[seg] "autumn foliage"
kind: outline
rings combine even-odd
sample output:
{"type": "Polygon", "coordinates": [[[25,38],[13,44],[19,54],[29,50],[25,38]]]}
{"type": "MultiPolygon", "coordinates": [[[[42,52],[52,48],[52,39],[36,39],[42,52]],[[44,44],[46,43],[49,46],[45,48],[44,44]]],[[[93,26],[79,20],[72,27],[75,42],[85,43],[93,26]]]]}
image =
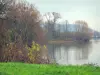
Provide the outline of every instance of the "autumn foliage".
{"type": "Polygon", "coordinates": [[[21,61],[22,62],[26,62],[35,63],[38,55],[39,55],[39,51],[41,50],[40,46],[42,46],[46,43],[45,40],[42,28],[40,26],[41,20],[39,11],[35,8],[36,7],[32,5],[25,1],[17,1],[17,2],[14,0],[5,0],[0,2],[2,7],[2,10],[0,7],[0,12],[3,12],[1,13],[0,14],[0,40],[1,38],[0,43],[0,61],[6,61],[4,62],[12,61],[17,62],[21,61]],[[33,49],[33,47],[37,47],[36,45],[39,45],[38,46],[39,49],[33,49]],[[33,44],[33,40],[36,44],[35,46],[35,44],[33,44]],[[26,47],[27,45],[27,49],[26,47]],[[32,51],[33,50],[35,51],[32,51]]]}

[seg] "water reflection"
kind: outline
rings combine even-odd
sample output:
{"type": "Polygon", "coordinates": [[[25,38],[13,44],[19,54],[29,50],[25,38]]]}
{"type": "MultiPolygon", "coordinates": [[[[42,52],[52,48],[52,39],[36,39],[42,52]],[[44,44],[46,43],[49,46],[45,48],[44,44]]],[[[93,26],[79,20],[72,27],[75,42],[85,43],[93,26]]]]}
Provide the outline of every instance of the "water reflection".
{"type": "Polygon", "coordinates": [[[92,46],[93,48],[92,43],[93,42],[88,42],[90,43],[75,43],[61,44],[49,44],[48,47],[49,51],[49,55],[51,59],[51,61],[54,61],[59,64],[84,64],[89,62],[89,55],[90,55],[92,51],[92,46]]]}

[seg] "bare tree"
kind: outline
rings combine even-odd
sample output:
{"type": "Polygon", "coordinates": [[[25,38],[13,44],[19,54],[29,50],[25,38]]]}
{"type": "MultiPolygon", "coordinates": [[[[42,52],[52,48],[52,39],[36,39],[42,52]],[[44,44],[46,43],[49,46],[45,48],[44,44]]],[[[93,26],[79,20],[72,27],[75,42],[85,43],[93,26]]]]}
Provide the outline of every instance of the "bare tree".
{"type": "Polygon", "coordinates": [[[81,32],[88,32],[88,26],[87,22],[80,20],[76,20],[78,21],[74,21],[76,22],[74,23],[78,25],[78,29],[77,30],[81,32]]]}
{"type": "Polygon", "coordinates": [[[13,0],[0,0],[0,40],[1,38],[0,43],[0,62],[2,60],[2,56],[3,48],[5,48],[6,44],[7,46],[8,38],[6,26],[7,23],[6,19],[7,21],[6,14],[6,13],[8,10],[9,5],[11,4],[13,0]]]}
{"type": "Polygon", "coordinates": [[[48,40],[52,39],[53,39],[53,38],[55,34],[54,35],[55,31],[55,26],[58,19],[61,18],[60,14],[55,12],[49,12],[44,15],[46,19],[47,29],[48,30],[47,37],[50,39],[48,40]]]}
{"type": "Polygon", "coordinates": [[[28,43],[32,42],[33,39],[34,41],[38,40],[39,37],[37,36],[38,34],[36,33],[41,31],[37,30],[38,27],[40,27],[40,21],[41,21],[39,12],[35,7],[34,5],[33,7],[33,5],[26,2],[18,2],[16,3],[12,3],[11,7],[10,5],[10,10],[7,14],[8,19],[10,24],[9,23],[10,26],[9,27],[10,29],[14,29],[15,36],[14,34],[15,38],[16,41],[17,39],[20,35],[23,41],[23,43],[28,43]]]}
{"type": "Polygon", "coordinates": [[[77,32],[76,36],[81,39],[89,40],[90,38],[88,31],[88,26],[87,22],[81,20],[77,20],[76,22],[75,20],[75,24],[79,27],[77,27],[78,33],[77,32]]]}

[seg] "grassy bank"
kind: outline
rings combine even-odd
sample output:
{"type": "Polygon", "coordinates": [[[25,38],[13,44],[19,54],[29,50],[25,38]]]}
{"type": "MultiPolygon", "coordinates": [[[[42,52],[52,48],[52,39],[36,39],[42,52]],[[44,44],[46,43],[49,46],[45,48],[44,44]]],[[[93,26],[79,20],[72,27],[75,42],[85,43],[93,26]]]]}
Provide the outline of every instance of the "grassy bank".
{"type": "Polygon", "coordinates": [[[87,65],[81,66],[66,66],[52,65],[43,65],[31,64],[17,63],[0,63],[0,75],[100,75],[100,67],[96,67],[87,65]]]}

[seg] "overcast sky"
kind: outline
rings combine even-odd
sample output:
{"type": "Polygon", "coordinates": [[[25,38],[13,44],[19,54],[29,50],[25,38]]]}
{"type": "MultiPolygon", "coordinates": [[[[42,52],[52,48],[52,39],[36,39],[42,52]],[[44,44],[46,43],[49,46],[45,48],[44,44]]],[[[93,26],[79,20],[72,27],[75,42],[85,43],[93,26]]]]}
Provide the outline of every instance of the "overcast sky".
{"type": "Polygon", "coordinates": [[[45,14],[47,12],[57,12],[61,14],[63,20],[68,20],[70,24],[71,23],[72,23],[76,21],[77,20],[84,20],[90,25],[88,26],[92,28],[100,31],[100,0],[27,0],[27,1],[32,3],[35,4],[35,5],[40,12],[41,14],[45,14]]]}

